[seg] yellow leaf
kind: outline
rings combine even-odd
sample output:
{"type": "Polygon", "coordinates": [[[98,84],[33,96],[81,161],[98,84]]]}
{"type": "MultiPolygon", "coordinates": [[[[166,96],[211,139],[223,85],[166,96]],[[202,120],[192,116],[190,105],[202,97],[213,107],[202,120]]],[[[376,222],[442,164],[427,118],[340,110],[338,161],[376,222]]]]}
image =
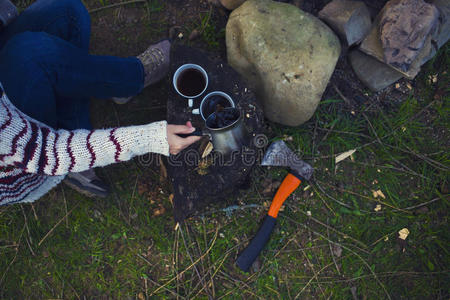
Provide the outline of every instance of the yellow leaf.
{"type": "Polygon", "coordinates": [[[383,198],[383,199],[387,199],[386,198],[385,196],[381,190],[377,190],[377,194],[383,198]]]}
{"type": "Polygon", "coordinates": [[[380,198],[386,199],[385,195],[384,194],[381,190],[377,190],[377,191],[372,190],[373,197],[375,198],[382,197],[380,198]]]}
{"type": "Polygon", "coordinates": [[[398,233],[399,233],[399,238],[403,240],[407,240],[406,239],[410,232],[407,228],[405,228],[401,229],[398,233]]]}
{"type": "Polygon", "coordinates": [[[349,157],[355,152],[356,152],[356,149],[352,149],[352,150],[347,151],[340,154],[336,156],[335,162],[336,164],[345,159],[349,157]]]}
{"type": "Polygon", "coordinates": [[[213,148],[213,144],[210,142],[208,142],[207,146],[206,146],[204,151],[202,155],[202,159],[209,155],[212,152],[213,148]]]}

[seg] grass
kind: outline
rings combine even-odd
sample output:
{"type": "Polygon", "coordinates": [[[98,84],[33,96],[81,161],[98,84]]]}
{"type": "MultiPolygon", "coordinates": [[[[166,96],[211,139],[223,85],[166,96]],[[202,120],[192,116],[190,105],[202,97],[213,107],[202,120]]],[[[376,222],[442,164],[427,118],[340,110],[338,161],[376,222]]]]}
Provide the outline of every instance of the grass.
{"type": "MultiPolygon", "coordinates": [[[[159,170],[140,165],[137,160],[100,169],[99,173],[113,188],[113,194],[105,200],[85,198],[62,185],[35,203],[0,208],[0,299],[50,298],[160,298],[273,299],[449,299],[448,211],[449,207],[449,93],[450,79],[447,68],[450,62],[449,44],[440,50],[438,56],[424,66],[412,89],[402,101],[387,99],[349,106],[340,98],[323,100],[311,120],[300,127],[292,128],[271,124],[267,133],[272,140],[282,139],[315,167],[314,179],[302,186],[287,200],[271,239],[251,273],[242,273],[234,264],[236,257],[256,231],[273,196],[266,188],[269,183],[282,180],[287,173],[283,169],[256,167],[252,174],[252,186],[235,199],[240,208],[224,210],[222,206],[192,218],[176,229],[171,214],[170,189],[160,182],[159,170]],[[355,148],[353,156],[335,164],[336,155],[355,148]],[[398,231],[405,228],[411,232],[405,240],[398,239],[398,231]],[[375,197],[373,192],[379,190],[385,195],[375,197]]],[[[105,123],[115,125],[115,119],[105,115],[105,123]]]]}

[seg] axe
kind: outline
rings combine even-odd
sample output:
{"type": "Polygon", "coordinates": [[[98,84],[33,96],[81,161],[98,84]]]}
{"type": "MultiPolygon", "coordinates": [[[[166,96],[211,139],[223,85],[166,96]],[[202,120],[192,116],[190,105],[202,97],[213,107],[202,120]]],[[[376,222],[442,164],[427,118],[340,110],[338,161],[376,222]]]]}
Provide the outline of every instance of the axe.
{"type": "Polygon", "coordinates": [[[279,140],[271,144],[268,148],[263,158],[261,166],[276,166],[289,167],[289,173],[285,178],[278,189],[269,209],[268,214],[265,218],[259,230],[248,246],[239,256],[236,262],[239,268],[247,272],[268,241],[271,233],[275,225],[278,213],[282,205],[292,192],[296,190],[302,181],[311,179],[313,168],[308,164],[298,158],[293,151],[289,149],[283,141],[279,140]]]}

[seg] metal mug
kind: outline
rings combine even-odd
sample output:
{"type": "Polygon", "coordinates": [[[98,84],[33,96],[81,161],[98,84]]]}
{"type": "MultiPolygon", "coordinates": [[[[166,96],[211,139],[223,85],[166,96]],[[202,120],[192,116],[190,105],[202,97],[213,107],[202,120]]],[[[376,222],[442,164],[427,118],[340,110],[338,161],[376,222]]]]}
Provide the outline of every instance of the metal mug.
{"type": "Polygon", "coordinates": [[[181,66],[175,71],[173,78],[173,86],[177,93],[183,97],[188,99],[188,103],[189,107],[193,107],[193,100],[203,94],[206,90],[208,86],[208,77],[207,73],[200,65],[194,64],[185,64],[181,66]],[[205,81],[205,85],[202,91],[200,92],[196,95],[184,95],[178,88],[178,80],[181,75],[187,70],[188,70],[191,69],[198,70],[203,76],[205,81]]]}
{"type": "Polygon", "coordinates": [[[233,107],[229,107],[222,110],[226,112],[231,112],[236,114],[236,120],[232,123],[226,126],[218,128],[212,125],[216,117],[217,112],[212,113],[205,121],[205,129],[199,129],[189,134],[177,134],[181,137],[196,136],[201,136],[208,135],[212,143],[215,151],[223,155],[227,155],[231,153],[240,151],[243,145],[245,145],[248,140],[248,133],[244,123],[243,115],[239,109],[233,107]]]}
{"type": "Polygon", "coordinates": [[[216,116],[216,112],[212,113],[205,121],[206,128],[211,138],[213,146],[215,151],[221,153],[222,155],[226,155],[232,152],[237,152],[241,150],[243,145],[245,145],[248,138],[248,133],[245,126],[244,121],[243,115],[239,109],[233,107],[229,107],[224,109],[224,111],[232,111],[238,114],[237,119],[232,123],[224,127],[218,128],[214,128],[210,126],[211,122],[216,116]]]}
{"type": "Polygon", "coordinates": [[[225,107],[230,107],[234,108],[235,106],[233,99],[227,94],[221,91],[215,91],[208,93],[202,100],[198,109],[194,109],[192,110],[192,114],[200,114],[204,121],[215,111],[215,108],[209,111],[208,112],[209,101],[215,96],[219,96],[224,99],[225,102],[228,102],[222,107],[227,108],[225,107]]]}

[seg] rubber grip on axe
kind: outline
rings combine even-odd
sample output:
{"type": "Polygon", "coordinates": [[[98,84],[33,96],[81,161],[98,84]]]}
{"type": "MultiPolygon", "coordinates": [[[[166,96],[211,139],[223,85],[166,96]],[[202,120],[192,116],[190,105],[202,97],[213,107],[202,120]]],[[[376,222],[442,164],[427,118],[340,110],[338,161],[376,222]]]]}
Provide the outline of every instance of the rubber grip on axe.
{"type": "Polygon", "coordinates": [[[275,225],[277,216],[280,209],[285,200],[289,197],[289,195],[297,189],[301,182],[301,180],[296,176],[292,174],[288,174],[280,186],[273,200],[267,215],[255,236],[246,248],[239,256],[236,262],[239,268],[245,272],[247,272],[267,243],[275,225]]]}

